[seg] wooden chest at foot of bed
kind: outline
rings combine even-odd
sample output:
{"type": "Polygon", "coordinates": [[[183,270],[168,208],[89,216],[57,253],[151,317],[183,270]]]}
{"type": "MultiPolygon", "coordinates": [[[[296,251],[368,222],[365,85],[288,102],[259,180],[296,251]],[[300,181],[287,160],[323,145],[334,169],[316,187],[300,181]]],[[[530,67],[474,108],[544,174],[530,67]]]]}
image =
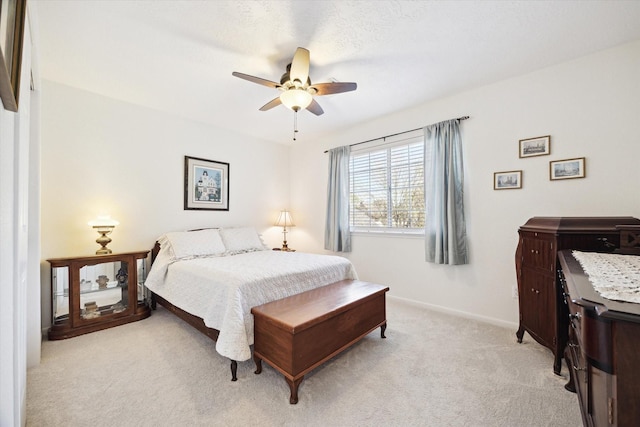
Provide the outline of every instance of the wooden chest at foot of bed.
{"type": "Polygon", "coordinates": [[[353,280],[344,280],[335,283],[252,308],[251,312],[254,317],[254,358],[256,365],[256,375],[262,371],[262,359],[283,374],[290,388],[290,403],[295,404],[298,400],[298,388],[305,374],[349,347],[377,328],[381,326],[381,337],[385,338],[384,333],[386,326],[385,294],[390,288],[381,285],[353,280]]]}

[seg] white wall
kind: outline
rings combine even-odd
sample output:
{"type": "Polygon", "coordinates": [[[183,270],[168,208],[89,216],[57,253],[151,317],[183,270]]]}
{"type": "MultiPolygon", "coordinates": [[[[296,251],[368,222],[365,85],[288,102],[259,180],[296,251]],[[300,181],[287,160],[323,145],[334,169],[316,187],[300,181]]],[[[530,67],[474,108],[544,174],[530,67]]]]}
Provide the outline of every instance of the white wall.
{"type": "MultiPolygon", "coordinates": [[[[288,236],[291,248],[323,253],[327,158],[323,150],[390,134],[465,115],[472,117],[463,123],[466,173],[465,192],[471,264],[464,266],[442,266],[425,263],[422,239],[354,235],[352,253],[347,255],[354,263],[362,279],[389,284],[393,296],[512,326],[518,319],[517,301],[511,294],[516,282],[514,263],[518,227],[532,216],[630,215],[640,217],[640,204],[637,194],[638,171],[634,161],[640,153],[637,137],[640,132],[640,82],[640,41],[393,114],[321,139],[300,141],[291,148],[262,141],[252,140],[202,124],[45,81],[42,98],[42,241],[43,277],[47,276],[46,258],[94,253],[96,235],[85,223],[103,211],[122,222],[113,233],[113,251],[148,249],[158,235],[166,231],[204,226],[252,224],[264,231],[269,244],[277,246],[281,238],[280,230],[270,226],[279,208],[290,207],[297,225],[288,236]],[[231,164],[231,212],[183,211],[183,155],[226,161],[231,164]],[[549,161],[585,156],[587,178],[552,182],[548,178],[549,161]],[[518,139],[551,134],[551,156],[518,159],[518,139]],[[493,172],[523,169],[523,190],[493,191],[493,172]]],[[[44,326],[48,325],[49,288],[43,279],[44,326]]]]}
{"type": "Polygon", "coordinates": [[[640,42],[635,42],[573,61],[456,95],[388,116],[313,142],[296,144],[292,150],[292,206],[298,225],[306,225],[305,229],[296,228],[290,237],[291,245],[303,250],[322,251],[323,242],[327,165],[326,149],[379,137],[466,115],[471,117],[462,124],[465,152],[465,199],[471,264],[464,266],[442,266],[425,263],[422,239],[354,235],[352,253],[347,255],[353,261],[361,279],[383,283],[390,286],[390,295],[502,324],[514,326],[518,319],[517,299],[512,298],[512,287],[516,285],[514,261],[519,226],[532,216],[591,216],[628,215],[640,217],[639,172],[637,161],[640,156],[640,42]],[[549,181],[549,161],[586,156],[586,179],[549,181]],[[551,155],[522,159],[518,155],[518,139],[551,134],[551,155]],[[523,189],[495,191],[492,184],[494,171],[523,170],[523,189]]]}
{"type": "Polygon", "coordinates": [[[151,249],[157,237],[166,232],[203,227],[249,225],[257,227],[269,245],[277,246],[281,240],[280,229],[272,226],[280,209],[289,206],[289,148],[283,145],[252,139],[206,125],[44,80],[42,93],[42,285],[43,327],[50,325],[50,298],[48,258],[94,254],[99,247],[94,241],[99,235],[86,223],[101,213],[109,214],[120,222],[111,235],[113,240],[108,246],[115,252],[151,249]],[[184,155],[230,163],[230,211],[196,211],[183,209],[184,155]]]}

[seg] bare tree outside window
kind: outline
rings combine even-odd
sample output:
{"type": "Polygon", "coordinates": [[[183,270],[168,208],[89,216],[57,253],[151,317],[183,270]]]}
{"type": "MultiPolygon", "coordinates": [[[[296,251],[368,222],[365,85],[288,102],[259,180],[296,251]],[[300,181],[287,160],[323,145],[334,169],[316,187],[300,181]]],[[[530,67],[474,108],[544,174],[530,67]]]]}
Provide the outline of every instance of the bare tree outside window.
{"type": "Polygon", "coordinates": [[[351,187],[351,227],[355,230],[370,230],[424,229],[425,217],[423,142],[420,142],[397,146],[360,153],[352,153],[350,169],[351,187]]]}

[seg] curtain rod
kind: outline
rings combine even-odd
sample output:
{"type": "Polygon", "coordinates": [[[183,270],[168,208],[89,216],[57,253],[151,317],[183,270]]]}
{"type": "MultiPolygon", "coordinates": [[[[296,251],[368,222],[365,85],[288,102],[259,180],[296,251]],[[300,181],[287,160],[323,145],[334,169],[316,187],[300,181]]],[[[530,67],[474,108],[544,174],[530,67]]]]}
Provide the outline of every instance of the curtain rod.
{"type": "MultiPolygon", "coordinates": [[[[401,135],[403,134],[412,132],[423,129],[425,127],[421,127],[419,128],[413,129],[388,135],[356,143],[348,145],[351,146],[351,147],[362,144],[374,141],[381,139],[387,139],[385,138],[401,135]]],[[[469,116],[463,116],[453,120],[464,120],[469,119],[469,116]]],[[[329,150],[325,150],[324,153],[328,153],[329,150]]]]}

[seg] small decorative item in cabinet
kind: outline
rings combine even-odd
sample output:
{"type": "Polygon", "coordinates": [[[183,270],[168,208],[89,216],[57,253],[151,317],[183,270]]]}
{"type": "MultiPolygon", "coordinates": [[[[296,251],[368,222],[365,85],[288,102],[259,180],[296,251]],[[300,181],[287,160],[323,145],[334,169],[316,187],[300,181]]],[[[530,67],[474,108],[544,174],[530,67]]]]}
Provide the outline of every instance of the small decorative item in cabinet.
{"type": "Polygon", "coordinates": [[[52,291],[52,324],[48,334],[49,340],[65,339],[143,319],[150,315],[150,310],[146,300],[143,285],[146,275],[145,260],[149,251],[129,253],[50,259],[52,291]]]}

